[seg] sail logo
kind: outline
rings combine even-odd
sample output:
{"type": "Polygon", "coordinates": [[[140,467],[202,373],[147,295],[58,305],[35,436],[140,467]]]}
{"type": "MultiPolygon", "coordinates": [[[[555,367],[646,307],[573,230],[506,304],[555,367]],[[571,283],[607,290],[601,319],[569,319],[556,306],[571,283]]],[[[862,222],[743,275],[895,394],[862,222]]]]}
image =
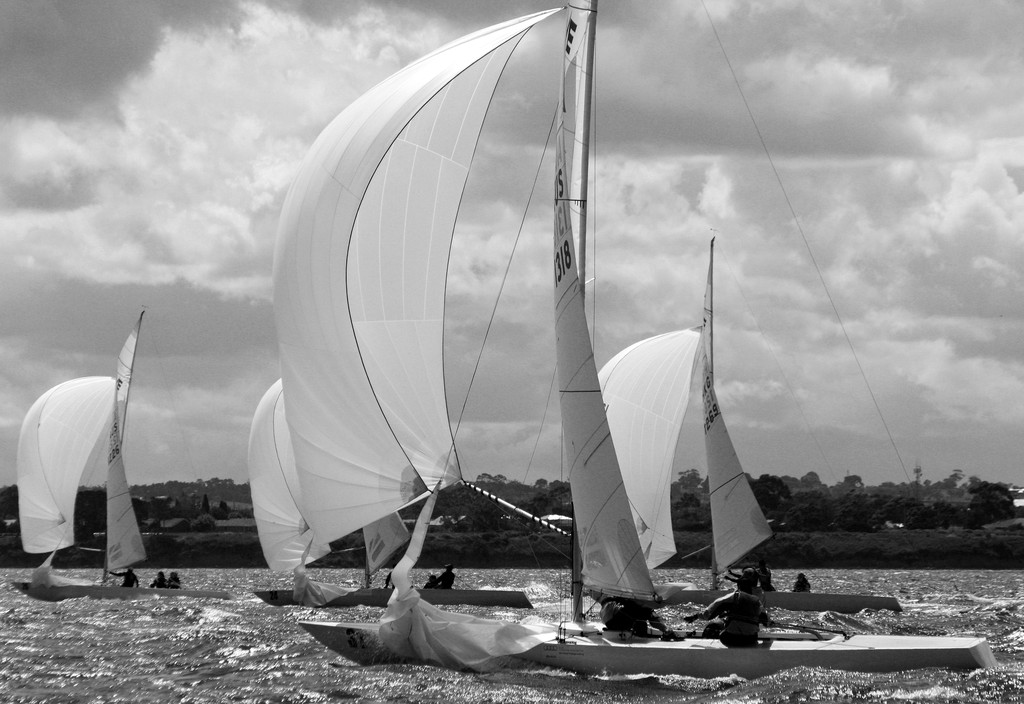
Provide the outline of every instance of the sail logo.
{"type": "Polygon", "coordinates": [[[565,51],[566,55],[571,55],[572,51],[573,43],[575,39],[575,34],[578,27],[575,21],[570,18],[567,25],[565,51]]]}

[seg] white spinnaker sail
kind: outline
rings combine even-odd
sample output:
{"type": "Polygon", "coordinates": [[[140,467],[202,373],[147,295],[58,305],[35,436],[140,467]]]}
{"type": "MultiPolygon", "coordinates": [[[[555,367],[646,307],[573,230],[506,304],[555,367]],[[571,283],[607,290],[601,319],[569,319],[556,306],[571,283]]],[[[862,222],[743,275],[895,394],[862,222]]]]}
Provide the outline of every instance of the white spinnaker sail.
{"type": "Polygon", "coordinates": [[[699,361],[703,372],[702,393],[709,490],[712,519],[715,567],[718,572],[725,570],[773,535],[753,492],[741,465],[722,416],[714,386],[713,353],[713,244],[704,307],[704,320],[699,361]]]}
{"type": "Polygon", "coordinates": [[[252,422],[248,448],[248,467],[254,514],[263,553],[269,567],[276,571],[290,571],[301,565],[314,561],[330,552],[328,541],[318,541],[303,517],[299,507],[302,503],[301,488],[296,474],[294,457],[286,420],[281,381],[277,380],[266,392],[259,403],[252,422]]]}
{"type": "Polygon", "coordinates": [[[74,544],[73,517],[78,487],[83,475],[103,476],[99,468],[106,469],[108,433],[112,423],[115,382],[111,377],[84,377],[62,383],[45,392],[32,406],[24,419],[19,439],[17,462],[19,501],[19,517],[23,549],[31,553],[49,552],[74,544]]]}
{"type": "Polygon", "coordinates": [[[108,466],[106,486],[107,542],[105,563],[107,571],[122,569],[147,559],[131,498],[121,451],[122,444],[121,440],[122,436],[116,404],[114,404],[114,411],[108,437],[108,466]]]}
{"type": "Polygon", "coordinates": [[[274,262],[274,303],[289,424],[304,501],[304,516],[318,535],[334,540],[393,512],[421,496],[439,481],[446,486],[460,479],[444,396],[442,348],[445,275],[456,213],[485,112],[508,56],[525,31],[552,12],[544,12],[486,29],[447,45],[390,77],[355,101],[324,130],[307,156],[289,192],[281,217],[274,262]]]}
{"type": "Polygon", "coordinates": [[[585,28],[594,20],[591,10],[572,7],[570,11],[559,126],[557,132],[554,225],[554,290],[557,366],[564,445],[575,511],[577,544],[581,552],[584,587],[605,594],[653,599],[654,589],[631,517],[631,512],[608,425],[584,309],[573,231],[572,206],[579,206],[585,214],[586,192],[574,193],[565,175],[574,173],[571,156],[578,129],[574,115],[583,108],[574,103],[576,94],[586,94],[574,88],[584,77],[592,44],[588,41],[583,51],[574,51],[570,45],[586,36],[588,32],[572,31],[573,26],[585,28]]]}
{"type": "Polygon", "coordinates": [[[676,549],[671,521],[671,484],[682,468],[676,465],[678,440],[690,398],[695,357],[700,346],[700,328],[695,328],[662,334],[637,342],[619,353],[602,368],[599,374],[609,423],[640,543],[648,566],[653,569],[675,555],[676,549]]]}

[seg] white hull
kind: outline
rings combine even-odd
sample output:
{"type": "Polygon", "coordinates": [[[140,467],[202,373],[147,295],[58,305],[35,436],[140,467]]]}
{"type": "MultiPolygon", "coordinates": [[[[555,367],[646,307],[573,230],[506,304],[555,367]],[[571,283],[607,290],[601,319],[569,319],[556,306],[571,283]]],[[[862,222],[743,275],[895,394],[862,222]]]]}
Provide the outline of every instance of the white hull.
{"type": "MultiPolygon", "coordinates": [[[[471,589],[423,589],[418,591],[422,600],[435,605],[464,605],[532,609],[532,604],[524,592],[511,590],[471,589]]],[[[324,604],[323,608],[366,606],[386,607],[394,590],[379,588],[356,589],[349,593],[337,597],[324,604]]],[[[254,592],[258,597],[268,604],[276,606],[296,605],[290,590],[273,591],[275,590],[254,592]]]]}
{"type": "Polygon", "coordinates": [[[31,597],[45,601],[58,601],[77,598],[132,600],[163,598],[209,598],[229,600],[235,598],[230,592],[217,590],[168,589],[148,588],[129,588],[117,586],[87,585],[37,586],[33,587],[29,582],[13,582],[14,586],[31,597]]]}
{"type": "MultiPolygon", "coordinates": [[[[764,603],[767,608],[777,608],[792,611],[830,611],[838,613],[857,613],[864,610],[887,610],[898,612],[903,610],[897,599],[889,596],[808,592],[793,592],[776,591],[764,593],[764,603]]],[[[687,603],[707,605],[732,591],[714,590],[682,590],[669,595],[665,601],[666,605],[687,603]]]]}
{"type": "MultiPolygon", "coordinates": [[[[708,678],[736,675],[746,678],[760,677],[795,667],[817,667],[849,671],[886,672],[937,667],[949,669],[974,669],[996,666],[996,661],[985,638],[966,637],[887,636],[881,635],[829,636],[821,640],[808,633],[770,633],[752,648],[727,648],[717,640],[692,637],[672,642],[635,638],[626,633],[601,631],[599,626],[582,630],[571,624],[576,633],[559,641],[553,632],[551,640],[513,657],[523,665],[525,661],[587,674],[654,675],[675,675],[708,678]]],[[[300,625],[314,637],[335,652],[360,664],[374,664],[397,661],[377,639],[378,624],[368,623],[338,623],[300,621],[300,625]]]]}

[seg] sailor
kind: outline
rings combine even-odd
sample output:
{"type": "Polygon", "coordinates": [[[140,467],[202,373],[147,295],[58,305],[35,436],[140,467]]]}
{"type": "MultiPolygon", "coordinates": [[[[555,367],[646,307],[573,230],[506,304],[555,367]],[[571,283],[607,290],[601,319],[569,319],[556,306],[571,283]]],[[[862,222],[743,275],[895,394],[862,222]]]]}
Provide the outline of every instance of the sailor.
{"type": "Polygon", "coordinates": [[[606,596],[600,600],[601,606],[600,617],[607,630],[618,631],[628,631],[637,636],[644,637],[653,637],[660,634],[662,640],[672,640],[675,636],[674,632],[665,625],[655,610],[631,599],[606,596]],[[649,627],[657,628],[658,634],[652,634],[649,627]]]}
{"type": "Polygon", "coordinates": [[[438,582],[438,577],[434,574],[430,574],[423,588],[426,589],[433,589],[437,588],[438,582]]]}
{"type": "Polygon", "coordinates": [[[758,582],[758,577],[754,568],[746,568],[738,578],[736,591],[714,601],[704,611],[684,617],[687,622],[692,622],[701,617],[709,621],[702,634],[704,638],[718,637],[724,645],[731,647],[747,647],[756,646],[760,624],[768,625],[768,616],[760,600],[752,593],[758,582]]]}
{"type": "Polygon", "coordinates": [[[772,584],[772,574],[764,559],[759,559],[756,571],[759,585],[764,592],[776,591],[775,587],[772,584]]]}
{"type": "Polygon", "coordinates": [[[123,577],[122,587],[139,587],[139,580],[133,571],[130,567],[121,573],[111,571],[108,573],[114,576],[123,577]]]}
{"type": "Polygon", "coordinates": [[[167,588],[168,584],[165,576],[163,571],[159,571],[154,581],[150,583],[150,588],[167,588]]]}
{"type": "Polygon", "coordinates": [[[168,580],[167,587],[170,589],[180,589],[181,587],[179,575],[175,572],[171,572],[168,580]]]}
{"type": "Polygon", "coordinates": [[[804,573],[798,573],[793,588],[792,592],[810,592],[811,589],[809,581],[804,573]]]}
{"type": "Polygon", "coordinates": [[[444,565],[445,570],[438,578],[436,588],[441,589],[451,589],[455,579],[455,575],[453,571],[453,565],[451,564],[444,565]]]}

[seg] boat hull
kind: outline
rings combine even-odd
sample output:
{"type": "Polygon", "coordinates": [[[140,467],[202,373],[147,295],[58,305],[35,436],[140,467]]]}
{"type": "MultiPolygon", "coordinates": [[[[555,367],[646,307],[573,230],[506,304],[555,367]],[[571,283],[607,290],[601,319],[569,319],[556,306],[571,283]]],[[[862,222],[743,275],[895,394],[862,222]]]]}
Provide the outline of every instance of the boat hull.
{"type": "Polygon", "coordinates": [[[229,600],[235,598],[230,592],[217,590],[170,589],[146,588],[128,588],[117,586],[87,585],[39,586],[33,587],[30,582],[17,581],[12,584],[20,591],[33,598],[45,601],[60,601],[68,599],[81,598],[125,600],[137,600],[161,598],[208,598],[229,600]]]}
{"type": "MultiPolygon", "coordinates": [[[[532,609],[533,606],[523,591],[480,589],[432,589],[418,590],[422,600],[435,605],[464,605],[532,609]]],[[[321,607],[339,608],[357,606],[371,606],[386,607],[393,589],[371,588],[369,589],[356,589],[349,593],[336,597],[321,607]]],[[[255,591],[258,597],[268,604],[276,606],[297,605],[290,590],[255,591]]]]}
{"type": "MultiPolygon", "coordinates": [[[[895,597],[887,596],[809,592],[792,592],[775,591],[763,593],[765,606],[793,611],[830,611],[838,613],[857,613],[864,610],[888,610],[900,613],[903,609],[895,597]]],[[[666,597],[664,604],[671,605],[688,603],[706,605],[732,592],[721,590],[681,590],[666,597]]]]}
{"type": "MultiPolygon", "coordinates": [[[[971,669],[995,667],[996,661],[987,642],[984,638],[863,635],[848,637],[833,634],[821,639],[806,633],[766,634],[755,648],[728,648],[717,640],[692,637],[670,642],[635,638],[628,633],[601,631],[596,627],[591,630],[583,629],[562,639],[554,638],[512,658],[523,664],[532,663],[588,674],[651,675],[675,675],[708,678],[736,675],[746,678],[760,677],[796,667],[816,667],[848,671],[889,672],[924,668],[971,669]]],[[[316,639],[335,652],[359,664],[376,664],[400,661],[383,646],[377,635],[378,624],[300,621],[300,625],[316,639]]]]}

